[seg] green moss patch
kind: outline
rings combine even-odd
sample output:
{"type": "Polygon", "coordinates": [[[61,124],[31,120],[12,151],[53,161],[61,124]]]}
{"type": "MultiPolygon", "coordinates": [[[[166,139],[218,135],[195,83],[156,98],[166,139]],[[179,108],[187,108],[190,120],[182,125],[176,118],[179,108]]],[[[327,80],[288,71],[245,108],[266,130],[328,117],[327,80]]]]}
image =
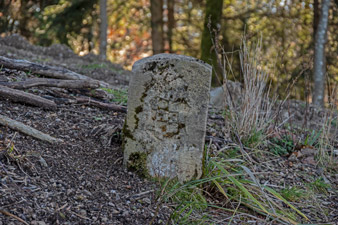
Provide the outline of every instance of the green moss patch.
{"type": "Polygon", "coordinates": [[[132,171],[143,177],[149,177],[149,175],[147,167],[147,154],[145,153],[135,152],[130,155],[128,160],[127,165],[128,170],[132,171]]]}

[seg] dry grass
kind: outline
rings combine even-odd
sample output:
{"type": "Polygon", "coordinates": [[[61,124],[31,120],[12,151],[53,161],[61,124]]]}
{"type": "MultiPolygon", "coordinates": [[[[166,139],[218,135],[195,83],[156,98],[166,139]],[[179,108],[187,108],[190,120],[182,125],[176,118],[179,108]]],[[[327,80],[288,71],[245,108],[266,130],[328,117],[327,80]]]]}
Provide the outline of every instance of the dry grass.
{"type": "MultiPolygon", "coordinates": [[[[225,104],[229,110],[228,116],[230,120],[229,129],[236,132],[240,139],[250,139],[253,135],[264,134],[267,129],[276,116],[272,109],[276,102],[276,97],[270,98],[270,84],[268,83],[269,75],[260,68],[261,52],[261,48],[259,42],[253,49],[249,49],[244,38],[239,53],[242,74],[244,82],[243,88],[240,94],[239,101],[233,101],[234,98],[229,94],[227,99],[225,99],[225,104]]],[[[223,54],[224,86],[224,90],[228,90],[227,80],[226,74],[233,69],[225,67],[232,67],[226,54],[223,54]]],[[[258,135],[262,137],[265,135],[258,135]]]]}
{"type": "Polygon", "coordinates": [[[337,125],[338,119],[336,114],[334,113],[338,106],[337,104],[338,84],[332,90],[331,96],[333,96],[328,103],[328,110],[325,111],[324,117],[322,123],[321,133],[319,138],[319,142],[317,158],[318,162],[323,166],[333,166],[336,162],[335,143],[334,145],[335,138],[338,133],[338,123],[337,125]]]}

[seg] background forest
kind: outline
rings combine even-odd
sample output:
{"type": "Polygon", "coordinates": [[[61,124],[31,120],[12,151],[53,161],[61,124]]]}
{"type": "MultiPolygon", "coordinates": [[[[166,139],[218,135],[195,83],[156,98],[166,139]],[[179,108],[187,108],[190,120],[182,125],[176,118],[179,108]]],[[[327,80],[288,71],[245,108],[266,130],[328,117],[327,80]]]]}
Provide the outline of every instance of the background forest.
{"type": "MultiPolygon", "coordinates": [[[[223,48],[219,53],[223,52],[232,64],[232,72],[228,74],[227,79],[242,81],[237,51],[240,47],[244,33],[248,46],[261,42],[261,68],[269,74],[275,91],[282,97],[286,95],[285,91],[290,84],[294,84],[291,90],[291,98],[311,101],[313,83],[316,33],[324,4],[328,4],[328,12],[327,31],[324,37],[325,50],[324,69],[321,76],[322,80],[326,80],[325,86],[326,102],[338,80],[338,1],[307,0],[303,1],[293,0],[264,0],[260,1],[250,0],[241,1],[227,0],[106,0],[100,1],[72,0],[1,0],[0,5],[0,35],[3,36],[18,32],[32,43],[45,46],[57,43],[68,45],[78,54],[99,53],[100,43],[105,47],[105,40],[107,44],[106,58],[129,69],[136,60],[154,53],[167,52],[187,55],[203,59],[214,66],[216,72],[220,74],[214,52],[212,38],[216,38],[216,43],[223,48]],[[107,27],[107,39],[100,40],[100,24],[107,27]],[[102,9],[100,18],[100,3],[102,9]]],[[[221,85],[217,79],[213,79],[213,86],[221,85]]],[[[102,49],[101,54],[105,57],[102,49]]]]}

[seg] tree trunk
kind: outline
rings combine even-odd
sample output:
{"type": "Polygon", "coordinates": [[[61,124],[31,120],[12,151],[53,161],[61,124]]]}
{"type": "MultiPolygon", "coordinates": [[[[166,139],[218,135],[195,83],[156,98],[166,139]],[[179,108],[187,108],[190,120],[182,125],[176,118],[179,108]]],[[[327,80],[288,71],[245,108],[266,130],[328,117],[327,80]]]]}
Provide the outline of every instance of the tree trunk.
{"type": "Polygon", "coordinates": [[[31,32],[30,32],[28,27],[27,25],[30,19],[30,15],[28,11],[29,9],[29,2],[24,0],[21,0],[20,3],[19,16],[18,14],[19,22],[19,27],[18,25],[19,32],[21,35],[25,37],[29,40],[31,36],[31,32]]]}
{"type": "Polygon", "coordinates": [[[107,26],[108,28],[107,19],[107,0],[100,0],[100,37],[99,52],[100,56],[102,59],[106,59],[107,40],[107,26]]]}
{"type": "Polygon", "coordinates": [[[163,53],[164,51],[163,29],[163,0],[152,0],[150,1],[151,5],[150,9],[151,11],[151,26],[152,30],[151,32],[152,38],[152,42],[153,54],[163,53]]]}
{"type": "Polygon", "coordinates": [[[217,62],[217,56],[214,50],[214,47],[212,42],[212,38],[216,39],[217,37],[214,36],[215,32],[213,32],[219,30],[222,13],[223,5],[223,0],[207,0],[206,5],[205,12],[204,29],[202,34],[201,49],[201,59],[206,62],[213,66],[212,82],[212,86],[218,86],[222,84],[222,76],[221,69],[217,62]],[[210,23],[209,21],[210,18],[210,23]]]}
{"type": "Polygon", "coordinates": [[[172,42],[173,30],[175,26],[174,12],[174,8],[175,0],[167,0],[168,12],[168,29],[167,34],[169,49],[169,53],[172,53],[173,51],[172,42]]]}
{"type": "Polygon", "coordinates": [[[317,31],[320,14],[319,1],[320,0],[314,0],[313,5],[313,40],[315,40],[315,36],[317,31]]]}
{"type": "Polygon", "coordinates": [[[314,82],[313,103],[320,106],[323,106],[324,102],[325,76],[326,71],[325,66],[325,50],[326,36],[328,24],[328,16],[329,12],[330,0],[323,0],[321,6],[321,15],[318,24],[317,30],[315,35],[315,39],[314,62],[314,71],[313,69],[314,82]]]}

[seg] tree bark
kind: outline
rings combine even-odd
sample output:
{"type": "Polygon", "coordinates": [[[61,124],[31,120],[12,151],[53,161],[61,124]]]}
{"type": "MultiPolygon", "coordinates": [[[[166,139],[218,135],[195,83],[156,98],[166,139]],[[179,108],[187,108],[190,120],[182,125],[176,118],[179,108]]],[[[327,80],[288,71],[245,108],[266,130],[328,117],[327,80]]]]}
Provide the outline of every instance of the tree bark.
{"type": "Polygon", "coordinates": [[[221,85],[223,80],[219,66],[217,60],[217,56],[214,50],[214,45],[213,47],[212,39],[217,39],[214,35],[219,30],[222,14],[223,4],[223,0],[207,0],[206,5],[205,12],[204,29],[202,34],[201,49],[201,59],[206,62],[213,66],[212,82],[212,86],[217,86],[221,85]]]}
{"type": "Polygon", "coordinates": [[[167,0],[168,14],[168,27],[167,36],[169,49],[169,53],[172,53],[173,51],[172,40],[173,34],[173,30],[175,26],[174,10],[175,0],[167,0]]]}
{"type": "Polygon", "coordinates": [[[102,59],[106,59],[107,40],[107,30],[108,26],[107,9],[107,0],[100,0],[100,37],[99,52],[100,56],[102,59]]]}
{"type": "Polygon", "coordinates": [[[324,102],[325,79],[326,70],[325,65],[325,50],[326,36],[328,24],[328,16],[329,12],[330,0],[323,0],[321,6],[321,15],[318,24],[317,30],[315,35],[315,39],[314,62],[314,71],[313,69],[314,82],[313,103],[320,106],[323,106],[324,102]]]}
{"type": "Polygon", "coordinates": [[[103,109],[111,110],[123,113],[126,113],[127,111],[127,107],[123,106],[119,106],[114,104],[100,102],[92,99],[88,97],[77,97],[75,98],[77,103],[83,104],[87,105],[92,106],[103,109]]]}
{"type": "Polygon", "coordinates": [[[32,78],[34,79],[29,79],[25,81],[17,82],[0,82],[0,85],[3,85],[11,88],[18,89],[25,89],[38,86],[53,87],[64,88],[75,89],[92,88],[92,89],[101,87],[97,81],[85,80],[62,80],[56,79],[36,78],[32,78]]]}
{"type": "Polygon", "coordinates": [[[313,5],[313,40],[315,40],[315,36],[317,31],[320,14],[319,1],[320,0],[314,0],[313,5]]]}
{"type": "Polygon", "coordinates": [[[41,97],[33,94],[27,93],[23,91],[13,89],[0,85],[0,97],[2,98],[9,99],[14,102],[17,102],[24,103],[40,107],[42,108],[55,110],[58,106],[54,102],[41,97]]]}
{"type": "MultiPolygon", "coordinates": [[[[26,60],[22,60],[12,59],[1,56],[0,57],[0,69],[3,65],[3,67],[13,69],[21,70],[41,75],[48,77],[60,79],[77,80],[88,80],[95,81],[95,80],[88,77],[69,70],[64,68],[44,65],[39,64],[31,62],[26,60]]],[[[106,83],[102,81],[96,81],[99,82],[101,86],[105,87],[109,87],[109,84],[106,83]]]]}
{"type": "Polygon", "coordinates": [[[152,42],[153,54],[157,54],[162,53],[164,52],[164,48],[163,29],[163,0],[152,0],[150,1],[151,5],[150,7],[151,13],[151,26],[152,30],[151,32],[152,38],[152,42]]]}
{"type": "Polygon", "coordinates": [[[48,142],[52,144],[63,142],[61,139],[59,139],[52,137],[49,135],[35,129],[22,123],[11,119],[5,116],[1,115],[0,116],[0,124],[3,126],[7,126],[12,129],[33,137],[40,140],[48,142]]]}

